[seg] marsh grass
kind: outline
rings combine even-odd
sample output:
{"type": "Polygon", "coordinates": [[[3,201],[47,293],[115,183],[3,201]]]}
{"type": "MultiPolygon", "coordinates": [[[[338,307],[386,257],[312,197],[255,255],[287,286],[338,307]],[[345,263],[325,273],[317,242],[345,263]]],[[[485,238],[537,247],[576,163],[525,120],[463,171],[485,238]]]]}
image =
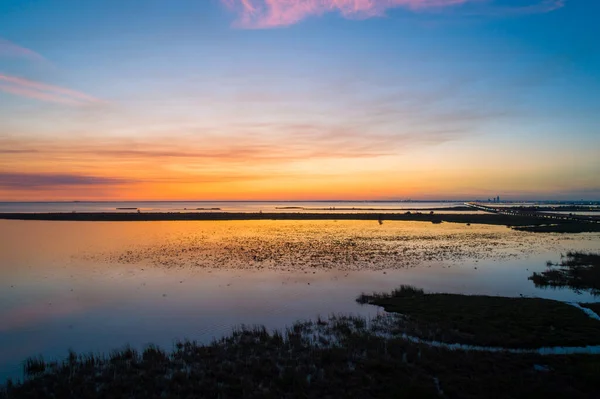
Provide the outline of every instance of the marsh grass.
{"type": "MultiPolygon", "coordinates": [[[[549,397],[592,398],[600,393],[596,373],[600,368],[598,356],[544,356],[523,354],[462,352],[430,347],[399,338],[394,332],[402,318],[394,315],[383,315],[369,321],[360,317],[340,315],[314,321],[300,321],[282,331],[270,331],[262,326],[240,326],[229,335],[204,346],[191,341],[176,342],[171,353],[152,345],[139,352],[127,346],[108,355],[78,355],[71,351],[64,361],[46,363],[37,358],[31,363],[36,371],[23,382],[7,384],[0,392],[0,398],[109,398],[216,397],[222,398],[339,397],[383,398],[392,397],[422,398],[549,397]],[[43,371],[38,363],[44,363],[43,371]]],[[[399,289],[401,299],[427,297],[418,290],[399,289]]]]}
{"type": "Polygon", "coordinates": [[[561,256],[561,262],[555,264],[550,261],[547,262],[547,270],[540,273],[534,273],[528,278],[534,283],[536,287],[555,287],[553,288],[566,287],[574,290],[577,292],[588,292],[595,296],[600,296],[600,254],[581,252],[568,252],[565,257],[561,256]]]}
{"type": "Polygon", "coordinates": [[[424,339],[459,344],[513,348],[533,348],[559,346],[583,346],[600,344],[600,321],[589,318],[583,311],[561,302],[536,298],[514,298],[483,296],[473,296],[450,294],[426,294],[422,290],[409,286],[403,286],[389,293],[361,294],[357,299],[358,303],[381,306],[388,312],[396,313],[403,316],[402,326],[396,326],[404,333],[424,339]]]}
{"type": "Polygon", "coordinates": [[[46,363],[42,357],[31,357],[26,359],[24,363],[24,372],[25,376],[30,377],[34,377],[45,372],[46,370],[46,363]]]}
{"type": "Polygon", "coordinates": [[[355,300],[361,304],[368,304],[372,303],[376,301],[384,300],[396,298],[401,298],[419,296],[425,295],[424,290],[408,285],[401,285],[400,287],[390,292],[382,292],[369,294],[363,293],[355,300]]]}

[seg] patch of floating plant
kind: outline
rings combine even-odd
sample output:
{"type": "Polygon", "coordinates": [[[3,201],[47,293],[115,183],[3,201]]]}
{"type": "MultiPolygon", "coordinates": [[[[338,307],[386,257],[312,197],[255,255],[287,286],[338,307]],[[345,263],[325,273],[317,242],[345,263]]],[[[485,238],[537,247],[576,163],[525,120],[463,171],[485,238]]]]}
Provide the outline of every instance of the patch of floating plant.
{"type": "Polygon", "coordinates": [[[170,353],[152,345],[141,351],[128,347],[106,355],[70,353],[63,361],[48,362],[36,356],[24,362],[25,380],[17,383],[9,382],[0,391],[1,398],[57,397],[62,398],[87,397],[124,397],[133,398],[166,397],[274,398],[285,397],[321,398],[326,397],[361,397],[370,398],[405,397],[409,398],[556,397],[583,398],[597,397],[600,392],[597,380],[598,357],[570,355],[560,356],[542,356],[536,353],[497,351],[482,352],[436,347],[395,335],[394,330],[402,318],[395,315],[382,315],[372,320],[351,316],[334,316],[324,319],[298,322],[283,331],[269,331],[263,327],[240,327],[227,336],[208,345],[185,341],[176,343],[170,353]]]}
{"type": "Polygon", "coordinates": [[[404,334],[426,340],[446,343],[508,348],[579,347],[600,345],[600,321],[591,317],[582,310],[563,302],[537,298],[516,298],[446,294],[426,294],[422,290],[407,286],[403,286],[390,293],[363,294],[357,298],[358,303],[382,306],[386,311],[401,314],[404,320],[393,329],[394,334],[404,334]]]}
{"type": "Polygon", "coordinates": [[[195,234],[171,234],[151,243],[142,243],[120,250],[82,254],[84,258],[95,261],[130,264],[148,263],[161,267],[185,267],[286,270],[380,270],[415,266],[423,262],[454,262],[467,259],[508,259],[534,252],[541,246],[538,236],[506,230],[494,231],[463,226],[432,231],[425,227],[416,228],[403,222],[387,223],[381,226],[364,222],[360,224],[325,222],[305,224],[296,221],[290,222],[281,221],[276,224],[266,224],[258,222],[252,227],[235,228],[235,222],[229,223],[226,228],[199,231],[195,234]]]}
{"type": "Polygon", "coordinates": [[[540,273],[534,273],[528,278],[538,287],[546,288],[548,287],[559,288],[566,287],[578,292],[588,292],[595,296],[600,296],[600,254],[581,252],[568,252],[564,258],[562,255],[560,263],[547,262],[548,269],[540,273]]]}

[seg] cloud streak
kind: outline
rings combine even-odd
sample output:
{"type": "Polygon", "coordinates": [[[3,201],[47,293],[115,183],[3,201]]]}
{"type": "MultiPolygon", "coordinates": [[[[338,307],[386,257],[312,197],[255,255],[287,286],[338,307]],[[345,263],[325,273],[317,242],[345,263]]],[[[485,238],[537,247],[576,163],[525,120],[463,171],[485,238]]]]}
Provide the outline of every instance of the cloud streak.
{"type": "Polygon", "coordinates": [[[424,128],[413,132],[372,132],[360,125],[326,125],[315,123],[292,124],[262,123],[241,126],[228,133],[221,133],[217,135],[205,134],[201,136],[185,135],[174,136],[168,134],[150,139],[139,140],[124,137],[107,140],[99,136],[89,136],[85,139],[47,140],[29,138],[11,139],[0,139],[0,148],[4,148],[6,161],[15,157],[22,161],[26,158],[31,160],[42,159],[55,165],[63,163],[69,164],[79,158],[97,164],[112,160],[139,164],[204,166],[209,165],[214,168],[244,165],[258,166],[281,165],[310,159],[315,160],[360,159],[392,156],[419,147],[436,145],[462,139],[469,131],[449,126],[443,129],[424,128]]]}
{"type": "MultiPolygon", "coordinates": [[[[230,10],[237,13],[239,18],[234,25],[241,28],[259,29],[272,28],[293,25],[310,16],[320,16],[327,13],[336,12],[349,19],[361,19],[384,16],[387,10],[398,8],[403,8],[414,11],[436,10],[464,5],[480,5],[491,2],[484,0],[221,0],[230,10]]],[[[555,10],[565,5],[565,0],[528,0],[519,6],[498,6],[498,13],[509,14],[544,13],[555,10]]]]}
{"type": "Polygon", "coordinates": [[[520,7],[516,7],[512,9],[508,7],[505,8],[508,13],[512,11],[515,13],[525,14],[546,13],[551,12],[564,7],[567,0],[545,0],[534,4],[527,5],[520,7]]]}
{"type": "Polygon", "coordinates": [[[98,186],[129,184],[135,182],[127,179],[70,174],[44,174],[22,173],[0,173],[0,187],[26,189],[36,189],[48,187],[98,186]]]}
{"type": "Polygon", "coordinates": [[[41,101],[65,104],[74,106],[83,105],[88,105],[102,103],[102,101],[98,99],[83,93],[63,87],[51,85],[14,76],[8,75],[0,74],[0,91],[14,95],[41,101]]]}
{"type": "Polygon", "coordinates": [[[44,57],[34,51],[24,47],[18,45],[7,40],[0,38],[0,57],[23,58],[28,59],[32,61],[46,61],[44,57]]]}

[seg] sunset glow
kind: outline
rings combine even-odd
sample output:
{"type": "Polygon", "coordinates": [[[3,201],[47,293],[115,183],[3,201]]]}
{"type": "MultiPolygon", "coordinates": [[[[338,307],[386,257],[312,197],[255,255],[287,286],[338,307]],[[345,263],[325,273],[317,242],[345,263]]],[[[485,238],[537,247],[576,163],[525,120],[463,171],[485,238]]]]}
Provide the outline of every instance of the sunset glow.
{"type": "Polygon", "coordinates": [[[42,0],[23,8],[11,0],[0,5],[0,201],[87,200],[139,200],[474,199],[497,195],[515,199],[598,199],[600,195],[600,138],[598,112],[600,101],[600,62],[594,17],[600,10],[595,2],[547,0],[260,0],[178,1],[146,7],[128,7],[116,1],[69,2],[42,0]]]}

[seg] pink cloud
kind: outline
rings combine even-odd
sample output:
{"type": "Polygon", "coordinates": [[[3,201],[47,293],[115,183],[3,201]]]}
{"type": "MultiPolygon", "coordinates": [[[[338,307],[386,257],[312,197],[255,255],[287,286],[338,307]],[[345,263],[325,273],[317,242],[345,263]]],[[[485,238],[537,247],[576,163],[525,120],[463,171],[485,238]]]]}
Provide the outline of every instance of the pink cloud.
{"type": "Polygon", "coordinates": [[[23,78],[7,75],[0,74],[0,90],[5,92],[11,94],[42,101],[59,103],[71,105],[83,105],[97,103],[101,103],[100,100],[86,94],[70,89],[29,80],[23,78]]]}
{"type": "Polygon", "coordinates": [[[16,57],[29,59],[35,61],[45,61],[45,58],[39,54],[27,48],[23,47],[4,39],[0,38],[0,57],[16,57]]]}
{"type": "MultiPolygon", "coordinates": [[[[387,10],[400,7],[415,11],[421,11],[446,8],[461,5],[486,5],[494,7],[494,0],[221,0],[227,7],[240,15],[235,25],[244,28],[271,28],[291,25],[311,16],[317,16],[332,12],[339,12],[343,17],[357,19],[383,16],[387,10]]],[[[549,12],[564,6],[565,0],[528,0],[525,5],[509,7],[498,6],[498,13],[512,13],[516,14],[549,12]]]]}
{"type": "Polygon", "coordinates": [[[383,15],[389,8],[403,7],[411,9],[436,8],[466,3],[470,0],[222,0],[229,8],[239,13],[240,17],[237,23],[238,26],[248,28],[269,28],[294,24],[311,15],[322,15],[329,12],[338,12],[347,18],[366,18],[383,15]]]}

